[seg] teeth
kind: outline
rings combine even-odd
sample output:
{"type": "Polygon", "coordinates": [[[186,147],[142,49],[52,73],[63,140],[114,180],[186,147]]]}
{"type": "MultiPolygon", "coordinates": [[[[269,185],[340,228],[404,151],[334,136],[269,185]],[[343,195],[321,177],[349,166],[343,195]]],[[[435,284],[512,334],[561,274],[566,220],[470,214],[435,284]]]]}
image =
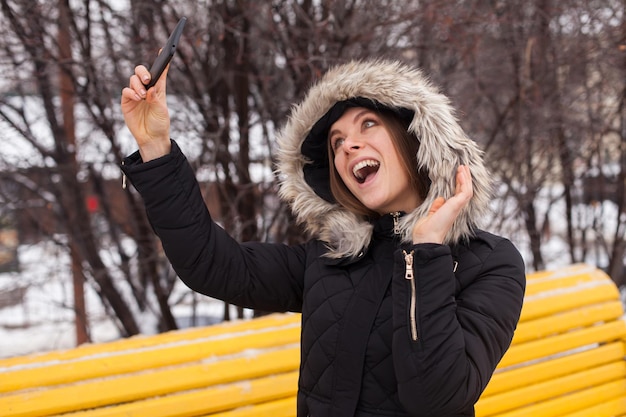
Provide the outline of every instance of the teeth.
{"type": "Polygon", "coordinates": [[[378,162],[374,160],[363,160],[355,165],[353,168],[353,173],[355,177],[359,179],[363,179],[363,178],[360,174],[360,170],[366,167],[375,167],[379,166],[379,162],[378,162]]]}

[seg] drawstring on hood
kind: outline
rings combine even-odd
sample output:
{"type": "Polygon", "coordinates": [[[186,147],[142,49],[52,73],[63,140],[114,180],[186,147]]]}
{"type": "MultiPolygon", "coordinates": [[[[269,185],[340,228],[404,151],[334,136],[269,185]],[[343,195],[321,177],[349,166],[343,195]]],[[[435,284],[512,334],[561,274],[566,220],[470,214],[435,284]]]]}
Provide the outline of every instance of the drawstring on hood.
{"type": "Polygon", "coordinates": [[[456,170],[459,165],[469,165],[472,175],[474,194],[468,205],[456,219],[444,243],[452,244],[469,237],[480,219],[486,215],[491,197],[491,183],[483,162],[482,153],[477,144],[467,136],[458,123],[448,98],[439,92],[420,71],[395,61],[376,60],[372,61],[354,61],[331,69],[311,88],[302,102],[294,107],[286,124],[278,134],[277,141],[278,148],[277,171],[280,183],[279,195],[291,208],[298,222],[302,224],[309,235],[328,244],[331,258],[354,257],[368,246],[372,235],[372,226],[368,220],[351,212],[334,202],[329,187],[330,169],[327,152],[327,130],[339,118],[348,107],[360,106],[374,109],[383,108],[410,122],[408,129],[420,143],[417,155],[418,169],[426,169],[432,182],[424,202],[400,221],[400,234],[404,242],[412,242],[412,229],[418,219],[426,215],[435,198],[441,196],[447,199],[454,195],[456,188],[456,170]]]}

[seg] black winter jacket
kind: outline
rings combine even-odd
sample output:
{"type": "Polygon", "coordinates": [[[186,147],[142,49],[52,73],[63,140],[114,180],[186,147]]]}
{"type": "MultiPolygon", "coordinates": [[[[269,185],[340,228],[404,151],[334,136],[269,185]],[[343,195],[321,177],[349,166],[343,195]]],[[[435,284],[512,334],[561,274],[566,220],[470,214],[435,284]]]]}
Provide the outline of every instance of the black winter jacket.
{"type": "Polygon", "coordinates": [[[473,406],[488,382],[497,364],[509,346],[519,317],[525,285],[523,261],[509,240],[478,230],[471,238],[447,245],[407,243],[397,232],[399,222],[407,217],[399,214],[385,216],[373,223],[370,243],[362,252],[350,257],[328,257],[329,243],[318,239],[296,246],[250,242],[240,244],[226,234],[210,217],[191,168],[174,141],[171,154],[143,164],[137,152],[125,160],[123,170],[144,199],[149,219],[178,275],[192,290],[239,305],[260,310],[302,312],[301,364],[298,398],[298,416],[372,417],[377,416],[473,416],[473,406]]]}

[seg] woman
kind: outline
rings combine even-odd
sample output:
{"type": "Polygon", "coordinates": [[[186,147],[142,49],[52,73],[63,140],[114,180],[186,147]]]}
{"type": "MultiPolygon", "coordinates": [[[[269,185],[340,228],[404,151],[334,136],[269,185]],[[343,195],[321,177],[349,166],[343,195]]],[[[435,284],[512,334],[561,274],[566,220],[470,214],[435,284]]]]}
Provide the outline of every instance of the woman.
{"type": "Polygon", "coordinates": [[[302,311],[301,361],[297,416],[473,416],[474,406],[511,341],[519,317],[525,286],[524,264],[518,252],[509,241],[476,228],[487,213],[490,185],[478,146],[463,133],[448,102],[417,70],[396,62],[376,60],[349,63],[330,70],[293,110],[277,141],[280,194],[311,237],[307,243],[292,246],[254,242],[237,243],[211,220],[191,169],[176,143],[169,138],[169,119],[165,98],[166,72],[152,90],[144,91],[150,75],[144,66],[137,67],[122,95],[122,109],[127,125],[139,145],[139,151],[125,160],[123,170],[143,197],[151,223],[179,277],[195,291],[242,306],[267,311],[302,311]]]}

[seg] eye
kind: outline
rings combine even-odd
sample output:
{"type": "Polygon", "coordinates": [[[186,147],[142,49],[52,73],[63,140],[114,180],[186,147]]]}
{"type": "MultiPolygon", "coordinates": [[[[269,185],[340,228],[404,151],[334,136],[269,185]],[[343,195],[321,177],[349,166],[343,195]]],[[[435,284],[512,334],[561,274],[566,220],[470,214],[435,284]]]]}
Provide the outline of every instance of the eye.
{"type": "Polygon", "coordinates": [[[345,139],[341,137],[338,136],[331,139],[331,144],[333,149],[336,150],[342,146],[344,142],[345,139]]]}
{"type": "Polygon", "coordinates": [[[373,127],[377,125],[377,121],[372,119],[365,119],[362,123],[362,127],[365,129],[373,127]]]}

